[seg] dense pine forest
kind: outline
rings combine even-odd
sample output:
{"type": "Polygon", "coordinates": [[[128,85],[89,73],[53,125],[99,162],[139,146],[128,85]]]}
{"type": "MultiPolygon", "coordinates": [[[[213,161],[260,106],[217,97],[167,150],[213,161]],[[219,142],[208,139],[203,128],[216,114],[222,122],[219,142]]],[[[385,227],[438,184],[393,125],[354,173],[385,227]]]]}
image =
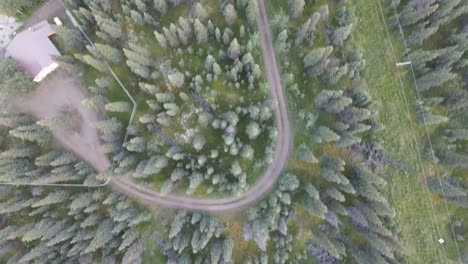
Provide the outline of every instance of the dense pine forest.
{"type": "MultiPolygon", "coordinates": [[[[284,91],[295,136],[289,164],[270,193],[252,207],[232,212],[214,214],[143,205],[107,188],[72,188],[13,186],[0,186],[0,263],[362,263],[466,263],[468,259],[467,237],[468,225],[468,124],[466,120],[468,105],[468,3],[461,0],[379,0],[375,1],[267,0],[266,4],[284,91]],[[395,62],[411,61],[410,66],[396,67],[395,62]],[[409,188],[419,197],[404,202],[412,194],[409,188]]],[[[20,183],[66,183],[96,185],[112,175],[167,194],[215,198],[243,195],[271,163],[277,135],[274,119],[274,107],[263,63],[260,34],[257,27],[258,5],[257,0],[64,0],[65,4],[94,45],[64,16],[64,26],[53,26],[57,34],[51,39],[63,55],[55,58],[60,67],[57,73],[72,76],[79,81],[87,98],[81,103],[102,118],[92,126],[98,130],[103,151],[112,163],[105,173],[100,173],[54,141],[51,131],[58,129],[75,130],[78,117],[75,112],[65,110],[53,118],[37,120],[28,114],[13,110],[7,101],[33,92],[38,87],[12,59],[0,59],[0,97],[2,101],[0,117],[0,181],[20,183]],[[113,70],[132,96],[131,100],[108,69],[113,70]]],[[[35,6],[34,2],[24,0],[0,2],[0,13],[21,17],[24,11],[35,6]]]]}

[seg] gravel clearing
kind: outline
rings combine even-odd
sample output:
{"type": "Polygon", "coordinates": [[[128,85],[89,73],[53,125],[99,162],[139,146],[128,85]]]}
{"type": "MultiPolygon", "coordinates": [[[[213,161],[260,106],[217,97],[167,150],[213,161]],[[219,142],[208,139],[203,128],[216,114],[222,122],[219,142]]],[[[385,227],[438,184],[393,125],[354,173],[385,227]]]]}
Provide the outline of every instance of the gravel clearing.
{"type": "Polygon", "coordinates": [[[0,57],[4,56],[3,55],[3,51],[10,42],[11,42],[13,34],[22,24],[21,22],[17,22],[15,18],[6,16],[0,15],[0,57]]]}

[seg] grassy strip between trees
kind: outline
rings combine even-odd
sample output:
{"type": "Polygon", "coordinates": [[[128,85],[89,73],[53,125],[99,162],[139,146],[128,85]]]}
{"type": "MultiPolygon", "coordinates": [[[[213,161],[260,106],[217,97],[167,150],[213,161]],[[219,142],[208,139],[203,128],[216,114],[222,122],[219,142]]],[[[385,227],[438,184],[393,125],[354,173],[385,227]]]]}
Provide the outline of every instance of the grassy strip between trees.
{"type": "MultiPolygon", "coordinates": [[[[434,195],[428,193],[424,178],[417,155],[416,148],[422,151],[423,142],[426,138],[424,126],[416,124],[414,102],[416,97],[411,72],[402,70],[403,87],[409,106],[412,121],[414,124],[417,141],[415,145],[410,123],[397,71],[394,65],[393,55],[377,1],[370,3],[362,1],[353,1],[358,17],[363,18],[355,30],[352,41],[363,48],[367,66],[363,74],[367,81],[370,88],[369,91],[376,102],[376,106],[381,114],[382,122],[386,128],[381,134],[385,148],[391,156],[398,160],[403,161],[414,168],[416,172],[403,172],[387,166],[386,173],[388,177],[388,189],[389,201],[397,213],[396,219],[400,228],[403,249],[408,257],[408,263],[435,263],[444,262],[442,246],[437,242],[438,238],[435,228],[435,216],[442,237],[450,237],[450,231],[446,228],[448,220],[442,200],[436,199],[434,195]],[[430,199],[434,200],[434,210],[430,203],[430,199]]],[[[401,36],[391,32],[391,39],[397,58],[403,60],[400,55],[404,49],[401,36]]],[[[448,255],[456,259],[455,244],[452,240],[444,246],[448,255]]],[[[434,170],[432,163],[423,160],[424,171],[428,173],[434,170]]]]}

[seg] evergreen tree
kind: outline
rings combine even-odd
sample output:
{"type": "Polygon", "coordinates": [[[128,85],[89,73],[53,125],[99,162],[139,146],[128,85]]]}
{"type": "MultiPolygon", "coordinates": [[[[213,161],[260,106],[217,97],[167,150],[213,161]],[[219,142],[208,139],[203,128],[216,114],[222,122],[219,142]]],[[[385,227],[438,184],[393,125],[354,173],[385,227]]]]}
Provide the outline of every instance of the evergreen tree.
{"type": "Polygon", "coordinates": [[[324,218],[326,213],[328,212],[327,206],[320,200],[319,193],[313,185],[309,183],[305,185],[306,196],[304,202],[304,206],[307,211],[311,214],[317,216],[321,218],[324,218]]]}
{"type": "Polygon", "coordinates": [[[418,27],[413,30],[411,34],[408,38],[408,44],[412,46],[417,46],[422,45],[423,42],[431,36],[438,31],[439,27],[426,27],[427,23],[420,25],[418,23],[418,27]]]}
{"type": "Polygon", "coordinates": [[[247,125],[246,132],[249,138],[249,139],[253,140],[256,139],[261,132],[261,130],[258,124],[254,122],[252,122],[247,125]]]}
{"type": "Polygon", "coordinates": [[[344,202],[345,200],[345,198],[343,194],[335,188],[334,187],[330,187],[326,189],[325,190],[325,194],[329,197],[334,199],[340,202],[344,202]]]}
{"type": "Polygon", "coordinates": [[[343,122],[349,124],[353,124],[359,122],[361,122],[370,118],[372,113],[368,110],[364,108],[348,107],[340,113],[340,117],[343,122]]]}
{"type": "Polygon", "coordinates": [[[191,24],[187,19],[183,17],[179,17],[178,22],[181,29],[184,33],[185,34],[187,39],[190,39],[188,38],[192,37],[193,32],[191,24]]]}
{"type": "Polygon", "coordinates": [[[202,5],[198,2],[193,5],[193,14],[192,14],[195,20],[200,20],[201,22],[205,22],[207,21],[209,17],[208,14],[202,5]]]}
{"type": "Polygon", "coordinates": [[[225,262],[230,262],[232,259],[232,251],[234,247],[234,241],[229,237],[223,241],[223,258],[225,262]]]}
{"type": "Polygon", "coordinates": [[[91,66],[97,70],[102,73],[104,73],[108,71],[108,69],[107,65],[103,62],[97,59],[96,59],[89,55],[84,55],[82,58],[84,62],[91,66]]]}
{"type": "Polygon", "coordinates": [[[237,17],[237,13],[234,7],[231,3],[230,3],[226,5],[224,9],[223,14],[227,23],[230,25],[233,25],[236,21],[237,17]]]}
{"type": "Polygon", "coordinates": [[[420,92],[422,91],[426,91],[434,87],[437,87],[452,79],[456,77],[456,74],[450,72],[450,70],[446,68],[445,68],[440,69],[435,71],[432,71],[420,77],[416,80],[417,84],[417,88],[420,92]]]}
{"type": "Polygon", "coordinates": [[[206,27],[197,19],[195,19],[194,24],[195,35],[198,43],[201,44],[206,43],[208,40],[208,31],[206,27]]]}
{"type": "Polygon", "coordinates": [[[34,124],[35,125],[30,125],[20,126],[14,129],[9,131],[9,134],[17,138],[28,141],[35,142],[40,145],[44,145],[50,141],[51,140],[51,136],[49,132],[41,126],[34,124]]]}
{"type": "Polygon", "coordinates": [[[112,63],[116,64],[120,64],[123,60],[123,55],[121,51],[117,49],[106,44],[103,44],[97,43],[96,46],[102,56],[107,60],[112,63]]]}
{"type": "Polygon", "coordinates": [[[442,164],[450,165],[450,166],[462,168],[468,168],[468,155],[467,155],[463,153],[459,153],[452,150],[448,150],[444,149],[445,150],[441,150],[437,151],[437,156],[440,160],[442,164]]]}
{"type": "Polygon", "coordinates": [[[331,37],[332,41],[335,46],[343,46],[343,42],[348,39],[351,35],[353,28],[354,24],[350,24],[348,25],[336,28],[332,31],[331,37]]]}
{"type": "Polygon", "coordinates": [[[120,40],[123,36],[121,25],[110,18],[102,18],[98,16],[99,17],[96,17],[97,24],[100,29],[114,40],[120,40]]]}
{"type": "Polygon", "coordinates": [[[93,239],[85,250],[84,252],[87,253],[94,252],[98,249],[103,247],[113,239],[112,231],[114,224],[109,218],[108,220],[101,222],[98,227],[96,231],[96,234],[93,239]]]}
{"type": "Polygon", "coordinates": [[[315,97],[314,101],[316,105],[319,109],[323,109],[328,112],[339,113],[352,103],[352,99],[341,95],[344,93],[340,90],[336,91],[328,90],[323,90],[315,97]]]}
{"type": "Polygon", "coordinates": [[[157,11],[162,15],[165,15],[167,11],[168,7],[166,0],[154,0],[154,6],[157,11]]]}
{"type": "Polygon", "coordinates": [[[247,0],[246,11],[247,20],[249,24],[253,25],[257,22],[258,12],[258,5],[256,0],[247,0]]]}
{"type": "Polygon", "coordinates": [[[144,25],[145,22],[143,17],[138,11],[134,10],[130,10],[130,16],[133,22],[134,22],[138,25],[144,25]]]}
{"type": "Polygon", "coordinates": [[[443,53],[443,49],[434,49],[430,50],[418,49],[410,52],[409,55],[410,56],[412,61],[412,65],[415,71],[418,75],[422,75],[430,70],[427,66],[427,64],[434,60],[434,59],[438,57],[443,53]]]}
{"type": "Polygon", "coordinates": [[[72,51],[80,51],[84,49],[85,45],[85,41],[80,31],[74,28],[70,28],[63,26],[57,26],[53,28],[56,33],[54,39],[57,43],[57,46],[62,50],[68,53],[72,51]]]}
{"type": "Polygon", "coordinates": [[[445,116],[441,115],[438,115],[431,112],[426,108],[421,106],[419,106],[416,113],[417,119],[420,124],[427,125],[437,125],[443,123],[448,122],[449,118],[445,116]]]}
{"type": "Polygon", "coordinates": [[[70,196],[69,195],[66,191],[60,190],[50,193],[45,197],[39,200],[31,205],[32,208],[36,208],[54,204],[57,204],[62,202],[68,198],[70,196]]]}
{"type": "MultiPolygon", "coordinates": [[[[172,24],[173,27],[170,29],[163,27],[163,31],[165,38],[171,47],[175,48],[179,47],[180,43],[177,34],[177,28],[172,24]],[[172,30],[173,29],[175,30],[172,30]]],[[[162,45],[161,42],[160,44],[162,45]]],[[[157,35],[156,36],[157,38],[157,35]]]]}
{"type": "Polygon", "coordinates": [[[316,65],[322,60],[327,57],[332,53],[333,49],[333,47],[331,46],[327,46],[327,47],[315,49],[313,50],[304,57],[304,63],[305,67],[311,67],[316,65]]]}
{"type": "Polygon", "coordinates": [[[71,110],[67,111],[63,111],[59,113],[55,116],[50,118],[38,121],[37,124],[41,126],[46,127],[53,130],[54,129],[68,129],[77,130],[80,128],[81,122],[81,117],[79,113],[75,110],[71,110]]]}
{"type": "Polygon", "coordinates": [[[121,131],[122,125],[115,117],[113,117],[111,118],[106,120],[98,121],[95,125],[95,126],[102,134],[106,135],[113,134],[117,132],[121,131]]]}
{"type": "Polygon", "coordinates": [[[310,17],[309,19],[298,28],[295,34],[295,39],[294,43],[296,47],[300,47],[298,46],[302,45],[303,41],[309,37],[310,37],[310,27],[312,20],[310,17]]]}
{"type": "Polygon", "coordinates": [[[0,83],[0,96],[15,95],[21,95],[26,94],[30,92],[35,88],[35,84],[31,80],[31,78],[24,73],[19,66],[14,60],[10,59],[0,59],[0,79],[2,80],[0,83]]]}
{"type": "Polygon", "coordinates": [[[167,48],[167,42],[166,37],[162,34],[161,34],[156,31],[154,31],[155,36],[159,44],[162,48],[167,48]]]}
{"type": "Polygon", "coordinates": [[[124,145],[128,151],[141,153],[145,151],[146,147],[146,142],[144,138],[138,137],[136,137],[129,140],[129,141],[124,144],[124,145]]]}
{"type": "Polygon", "coordinates": [[[206,141],[205,137],[201,134],[196,134],[193,139],[193,147],[194,147],[196,151],[201,151],[206,143],[206,141]]]}
{"type": "Polygon", "coordinates": [[[133,46],[133,48],[129,49],[124,48],[123,50],[126,58],[131,61],[133,61],[144,66],[150,66],[152,65],[151,54],[146,48],[138,46],[133,46]]]}
{"type": "Polygon", "coordinates": [[[106,104],[105,109],[110,112],[129,112],[131,108],[129,103],[125,101],[116,101],[118,102],[114,102],[106,104]]]}
{"type": "Polygon", "coordinates": [[[340,136],[335,133],[329,128],[324,126],[321,126],[314,130],[312,137],[313,141],[320,144],[321,143],[336,141],[340,140],[340,136]]]}
{"type": "Polygon", "coordinates": [[[371,182],[367,181],[370,178],[366,176],[370,174],[371,173],[366,173],[364,170],[360,169],[355,169],[353,172],[353,176],[350,180],[356,191],[358,195],[359,195],[365,198],[370,201],[375,201],[380,202],[384,200],[384,199],[380,194],[379,192],[371,182]]]}
{"type": "Polygon", "coordinates": [[[93,97],[84,99],[81,103],[81,104],[89,109],[96,110],[94,111],[99,111],[103,110],[106,102],[105,103],[106,97],[105,99],[102,95],[98,95],[93,97]]]}
{"type": "Polygon", "coordinates": [[[211,243],[210,251],[210,255],[211,263],[217,263],[219,262],[221,258],[221,254],[223,253],[223,245],[220,245],[222,244],[218,242],[215,242],[211,243]]]}
{"type": "Polygon", "coordinates": [[[228,52],[228,56],[232,59],[234,60],[238,58],[240,54],[240,46],[236,38],[234,38],[231,42],[229,46],[228,52]]]}
{"type": "Polygon", "coordinates": [[[179,88],[183,86],[184,84],[185,78],[183,74],[178,71],[175,71],[167,75],[168,81],[169,79],[170,84],[177,88],[179,88]]]}
{"type": "Polygon", "coordinates": [[[340,249],[344,248],[344,247],[339,246],[340,243],[336,241],[337,242],[332,242],[322,231],[318,230],[313,233],[313,239],[314,243],[316,243],[324,249],[334,257],[340,259],[341,259],[341,254],[342,256],[346,253],[340,249]]]}
{"type": "Polygon", "coordinates": [[[288,2],[290,9],[290,16],[295,19],[301,16],[304,10],[305,2],[304,0],[288,0],[288,2]]]}
{"type": "Polygon", "coordinates": [[[297,156],[299,160],[304,161],[310,163],[318,163],[318,161],[314,154],[313,153],[305,144],[302,144],[298,147],[297,152],[297,156]]]}
{"type": "Polygon", "coordinates": [[[449,129],[445,131],[447,142],[451,143],[461,140],[459,141],[468,140],[468,129],[463,129],[449,129]]]}
{"type": "Polygon", "coordinates": [[[35,158],[36,155],[39,154],[40,149],[34,146],[16,146],[13,148],[11,148],[0,153],[0,157],[17,158],[35,158]]]}
{"type": "Polygon", "coordinates": [[[422,20],[427,17],[434,12],[438,8],[439,4],[434,4],[433,5],[434,1],[426,1],[428,2],[423,2],[422,1],[420,5],[415,5],[411,3],[408,3],[399,14],[400,20],[401,25],[404,27],[414,24],[422,20]]]}

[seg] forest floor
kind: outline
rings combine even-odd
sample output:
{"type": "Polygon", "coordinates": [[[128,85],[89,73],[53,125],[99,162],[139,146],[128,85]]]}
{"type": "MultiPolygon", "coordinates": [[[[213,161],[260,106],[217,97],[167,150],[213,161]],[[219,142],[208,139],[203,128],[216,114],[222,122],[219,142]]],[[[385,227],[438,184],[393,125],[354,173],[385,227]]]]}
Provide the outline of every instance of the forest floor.
{"type": "Polygon", "coordinates": [[[440,238],[449,238],[449,233],[447,227],[447,215],[442,202],[429,193],[425,180],[434,173],[433,164],[417,157],[419,152],[423,151],[424,140],[426,139],[424,127],[416,123],[414,103],[416,96],[411,74],[404,69],[400,69],[402,81],[400,81],[392,49],[392,44],[398,60],[403,60],[403,43],[400,35],[395,34],[391,29],[389,39],[381,13],[386,11],[382,1],[375,1],[370,4],[364,1],[353,1],[352,5],[356,8],[356,15],[363,20],[356,25],[352,41],[363,49],[367,66],[363,74],[368,84],[369,92],[374,99],[375,105],[381,116],[382,122],[386,127],[379,136],[384,142],[384,146],[389,155],[399,161],[403,161],[416,171],[404,171],[391,167],[387,167],[384,173],[388,182],[387,186],[389,201],[397,213],[396,220],[399,227],[402,244],[402,249],[407,258],[409,263],[438,263],[445,262],[445,256],[455,258],[455,246],[453,242],[447,242],[442,245],[436,241],[440,238]]]}
{"type": "Polygon", "coordinates": [[[39,120],[48,119],[56,116],[65,109],[72,109],[78,112],[80,116],[80,127],[79,131],[75,131],[68,129],[53,129],[52,133],[54,137],[59,143],[82,159],[90,164],[99,172],[103,172],[109,167],[109,161],[105,155],[100,151],[100,143],[96,128],[92,125],[98,120],[97,114],[85,107],[80,103],[86,98],[81,90],[81,84],[72,77],[63,73],[58,72],[54,72],[40,84],[40,85],[33,93],[26,97],[19,100],[15,103],[20,111],[31,113],[39,120]]]}

